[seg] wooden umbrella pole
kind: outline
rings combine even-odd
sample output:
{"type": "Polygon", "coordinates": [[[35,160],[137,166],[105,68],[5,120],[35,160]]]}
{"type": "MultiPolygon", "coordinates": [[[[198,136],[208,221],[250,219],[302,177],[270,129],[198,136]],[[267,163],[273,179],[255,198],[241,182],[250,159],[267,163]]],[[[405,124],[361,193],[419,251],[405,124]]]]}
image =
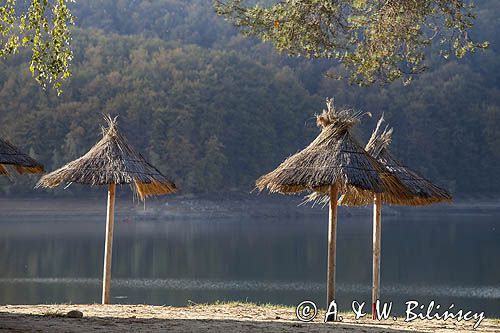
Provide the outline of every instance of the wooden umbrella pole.
{"type": "Polygon", "coordinates": [[[338,190],[337,185],[332,185],[330,188],[329,222],[328,239],[328,256],[327,279],[327,309],[335,297],[335,281],[336,259],[336,242],[337,220],[337,210],[338,190]]]}
{"type": "Polygon", "coordinates": [[[372,306],[380,297],[380,265],[381,243],[381,208],[382,204],[381,199],[381,193],[374,194],[373,220],[373,264],[372,299],[372,306]]]}
{"type": "Polygon", "coordinates": [[[116,184],[112,183],[113,184],[109,184],[108,191],[107,212],[106,229],[105,250],[104,257],[103,283],[102,300],[102,304],[109,304],[110,300],[110,290],[111,270],[112,254],[113,236],[114,216],[115,196],[116,184]]]}

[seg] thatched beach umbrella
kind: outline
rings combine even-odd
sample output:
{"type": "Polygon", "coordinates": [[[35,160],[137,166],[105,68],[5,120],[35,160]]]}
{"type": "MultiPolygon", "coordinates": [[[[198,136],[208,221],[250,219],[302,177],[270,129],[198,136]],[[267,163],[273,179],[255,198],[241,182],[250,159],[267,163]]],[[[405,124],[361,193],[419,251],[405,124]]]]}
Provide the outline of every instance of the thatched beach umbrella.
{"type": "Polygon", "coordinates": [[[107,115],[108,128],[103,128],[103,138],[83,156],[48,174],[41,178],[36,187],[43,187],[52,188],[64,183],[77,183],[91,185],[108,185],[108,195],[106,229],[105,251],[102,300],[102,304],[108,304],[110,284],[114,215],[115,192],[116,184],[129,184],[141,200],[149,196],[167,194],[177,191],[175,184],[162,175],[159,170],[146,161],[140,153],[136,152],[119,132],[116,120],[107,115]]]}
{"type": "MultiPolygon", "coordinates": [[[[409,168],[393,157],[388,148],[392,138],[393,129],[385,128],[382,132],[381,125],[384,120],[383,115],[378,122],[376,127],[365,148],[368,153],[375,158],[393,175],[405,186],[410,194],[410,196],[400,196],[392,192],[383,193],[372,195],[358,191],[354,188],[349,188],[339,201],[343,205],[368,205],[373,203],[374,207],[373,216],[373,268],[372,291],[372,305],[380,296],[380,259],[381,237],[381,204],[416,206],[430,205],[435,203],[448,202],[452,202],[452,197],[448,191],[436,185],[409,168]]],[[[326,195],[316,195],[309,198],[325,202],[329,199],[326,195]]]]}
{"type": "Polygon", "coordinates": [[[289,157],[273,171],[259,178],[256,183],[257,188],[261,191],[266,188],[272,192],[287,194],[309,191],[324,193],[329,199],[328,263],[327,278],[327,304],[331,303],[335,295],[336,238],[337,204],[338,193],[343,194],[350,190],[354,190],[365,195],[371,195],[391,191],[395,194],[405,195],[404,189],[400,183],[386,171],[384,167],[366,152],[350,132],[351,128],[359,122],[360,113],[354,114],[348,111],[336,111],[333,105],[333,99],[327,99],[327,110],[317,117],[317,124],[323,130],[311,144],[301,151],[289,157]]]}
{"type": "Polygon", "coordinates": [[[373,156],[386,167],[388,171],[399,179],[412,195],[409,197],[398,197],[391,193],[384,193],[370,197],[362,193],[355,193],[347,192],[340,200],[341,204],[351,205],[358,204],[370,204],[372,201],[374,205],[373,234],[373,268],[372,291],[372,305],[380,298],[380,260],[381,238],[381,208],[382,204],[417,206],[429,205],[442,202],[452,202],[452,197],[448,191],[435,185],[431,182],[406,166],[393,157],[388,148],[391,141],[393,129],[386,128],[381,132],[381,125],[384,120],[382,116],[378,122],[376,127],[372,135],[365,148],[367,152],[373,156]]]}
{"type": "MultiPolygon", "coordinates": [[[[367,152],[385,166],[388,171],[399,179],[412,195],[408,197],[400,197],[391,193],[381,193],[381,203],[393,205],[420,206],[430,205],[435,203],[448,202],[452,202],[452,197],[448,191],[434,184],[393,157],[388,147],[391,144],[393,129],[387,127],[382,131],[381,126],[384,121],[383,115],[379,120],[375,129],[365,147],[367,152]]],[[[368,196],[363,193],[353,192],[348,192],[341,198],[340,203],[344,205],[367,205],[373,203],[373,197],[368,196]]]]}
{"type": "Polygon", "coordinates": [[[0,175],[8,175],[8,166],[12,166],[19,174],[23,174],[27,173],[32,174],[43,173],[44,169],[43,165],[28,155],[22,152],[16,147],[9,142],[5,140],[0,138],[0,175]]]}

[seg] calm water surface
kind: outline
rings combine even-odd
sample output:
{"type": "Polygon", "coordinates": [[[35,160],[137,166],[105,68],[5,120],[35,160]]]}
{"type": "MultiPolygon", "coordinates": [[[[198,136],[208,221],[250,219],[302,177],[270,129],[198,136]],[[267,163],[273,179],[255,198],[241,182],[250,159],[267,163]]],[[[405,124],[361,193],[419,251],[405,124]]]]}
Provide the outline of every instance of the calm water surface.
{"type": "MultiPolygon", "coordinates": [[[[294,305],[305,299],[311,299],[323,307],[325,294],[327,209],[321,212],[302,217],[247,218],[243,212],[240,217],[179,220],[171,217],[138,219],[120,215],[116,218],[112,273],[112,301],[116,303],[140,303],[183,306],[191,302],[197,303],[233,300],[294,305]]],[[[383,300],[393,301],[396,311],[402,312],[405,301],[413,299],[423,302],[434,300],[447,308],[451,302],[462,308],[485,311],[487,316],[500,316],[500,213],[463,214],[434,211],[419,214],[411,213],[383,217],[382,240],[381,296],[383,300]]],[[[35,210],[30,213],[10,211],[9,216],[0,216],[0,304],[55,303],[63,302],[78,303],[100,302],[105,223],[104,212],[58,215],[35,210]]],[[[337,300],[341,309],[348,309],[353,300],[370,302],[371,264],[371,216],[341,217],[338,226],[337,300]]]]}

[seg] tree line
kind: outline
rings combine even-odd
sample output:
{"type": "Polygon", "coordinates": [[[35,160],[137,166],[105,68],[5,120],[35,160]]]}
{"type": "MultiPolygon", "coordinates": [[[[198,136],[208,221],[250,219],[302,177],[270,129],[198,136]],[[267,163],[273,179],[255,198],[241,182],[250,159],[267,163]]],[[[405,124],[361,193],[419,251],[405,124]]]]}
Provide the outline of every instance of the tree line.
{"type": "MultiPolygon", "coordinates": [[[[391,148],[394,155],[426,176],[456,193],[475,192],[497,192],[500,181],[495,175],[500,161],[500,93],[498,44],[500,25],[494,14],[500,7],[495,1],[484,1],[478,8],[477,38],[489,40],[492,49],[461,60],[431,59],[431,70],[417,77],[407,87],[397,82],[387,86],[359,87],[324,77],[333,67],[328,61],[286,57],[273,52],[271,46],[239,36],[237,30],[217,16],[208,1],[82,1],[75,3],[73,13],[78,18],[73,43],[73,75],[63,87],[64,92],[60,97],[50,90],[43,90],[33,81],[25,64],[30,54],[22,53],[0,62],[0,133],[44,163],[47,170],[52,170],[83,154],[99,139],[103,112],[119,116],[119,124],[131,143],[185,192],[207,192],[227,190],[251,190],[257,177],[273,168],[286,157],[304,147],[318,132],[312,116],[322,110],[325,96],[334,96],[337,104],[373,113],[376,118],[383,112],[395,132],[391,148]]],[[[0,182],[2,191],[14,194],[29,193],[33,179],[19,179],[13,184],[4,179],[0,182]]],[[[377,120],[365,118],[357,133],[365,141],[377,120]]]]}

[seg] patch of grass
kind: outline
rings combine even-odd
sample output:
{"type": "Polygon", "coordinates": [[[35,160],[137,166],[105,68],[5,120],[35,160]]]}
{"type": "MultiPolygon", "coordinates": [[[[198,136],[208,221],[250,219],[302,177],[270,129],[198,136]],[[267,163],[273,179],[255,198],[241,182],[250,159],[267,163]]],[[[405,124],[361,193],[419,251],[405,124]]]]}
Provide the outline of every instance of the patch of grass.
{"type": "Polygon", "coordinates": [[[53,317],[66,317],[66,314],[62,312],[58,311],[50,311],[43,313],[42,316],[53,317]]]}
{"type": "Polygon", "coordinates": [[[243,301],[229,301],[217,300],[212,303],[196,303],[188,300],[187,306],[221,306],[236,307],[241,306],[256,307],[260,307],[278,309],[289,309],[295,311],[295,307],[293,306],[277,304],[267,303],[259,303],[243,301]]]}
{"type": "MultiPolygon", "coordinates": [[[[271,309],[289,310],[295,314],[296,306],[268,303],[259,303],[244,301],[225,301],[217,300],[212,303],[197,303],[190,301],[188,301],[187,307],[194,306],[218,306],[237,307],[241,306],[266,308],[271,309]]],[[[346,316],[353,315],[352,311],[343,310],[336,313],[339,315],[346,316]]],[[[324,308],[318,307],[318,313],[322,315],[327,311],[324,308]]]]}

